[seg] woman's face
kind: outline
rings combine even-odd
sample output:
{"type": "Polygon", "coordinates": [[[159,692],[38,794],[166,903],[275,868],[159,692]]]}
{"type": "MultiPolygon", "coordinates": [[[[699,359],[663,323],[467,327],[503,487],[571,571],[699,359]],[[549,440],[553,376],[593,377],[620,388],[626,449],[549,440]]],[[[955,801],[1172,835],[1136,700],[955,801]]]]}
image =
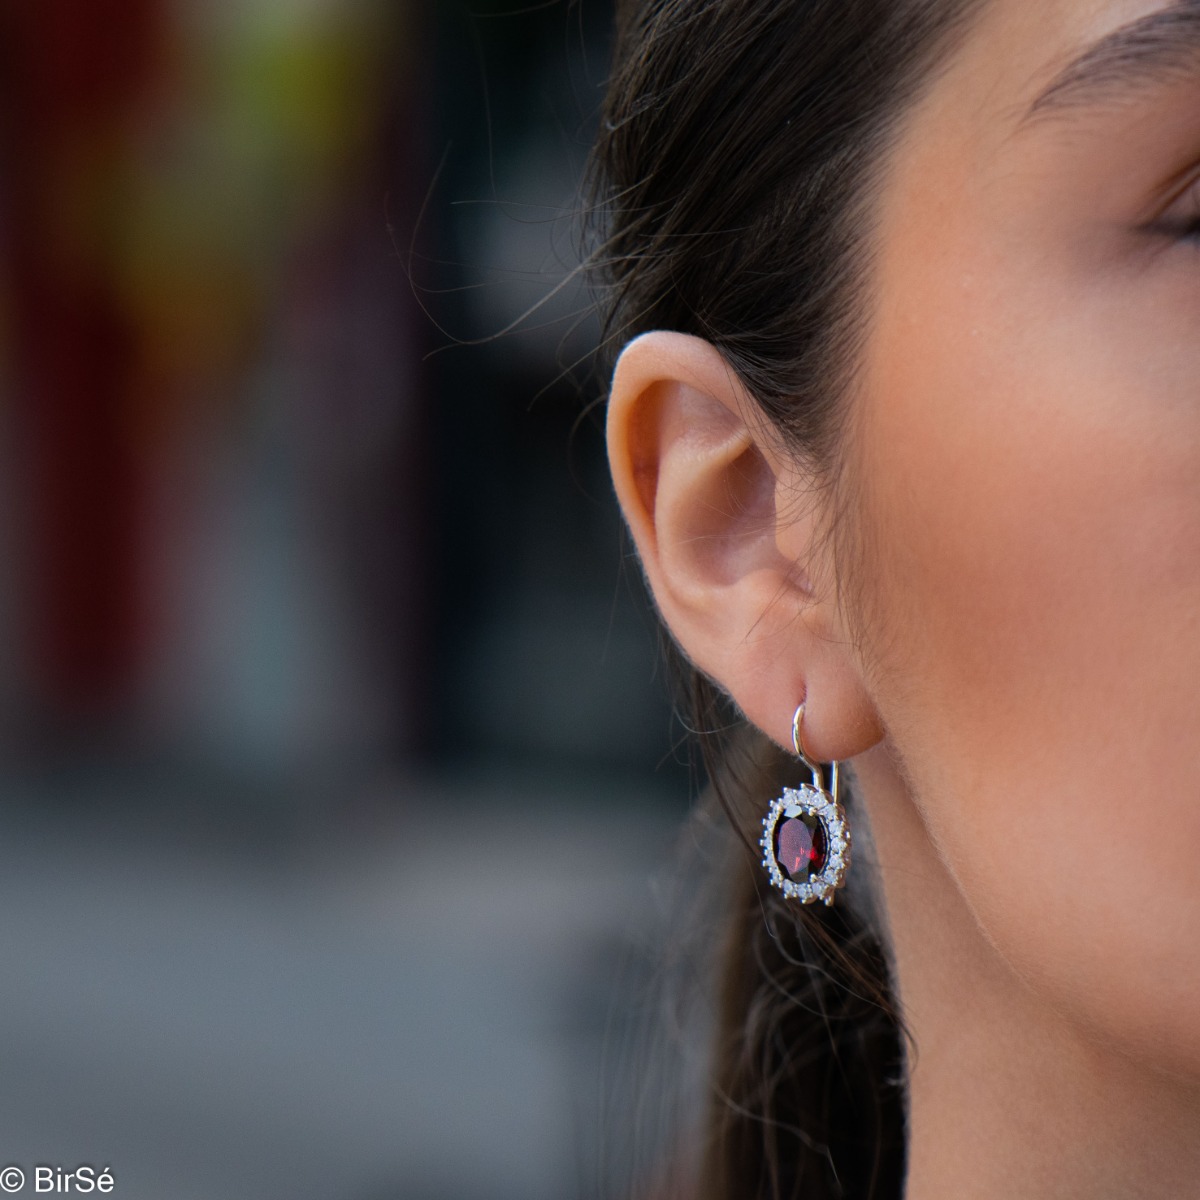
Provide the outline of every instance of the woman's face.
{"type": "Polygon", "coordinates": [[[849,451],[858,486],[866,581],[864,638],[874,697],[926,824],[984,930],[1007,961],[1051,1003],[1166,1069],[1200,1074],[1200,448],[1200,4],[1117,0],[993,0],[902,126],[880,193],[873,323],[849,451]]]}

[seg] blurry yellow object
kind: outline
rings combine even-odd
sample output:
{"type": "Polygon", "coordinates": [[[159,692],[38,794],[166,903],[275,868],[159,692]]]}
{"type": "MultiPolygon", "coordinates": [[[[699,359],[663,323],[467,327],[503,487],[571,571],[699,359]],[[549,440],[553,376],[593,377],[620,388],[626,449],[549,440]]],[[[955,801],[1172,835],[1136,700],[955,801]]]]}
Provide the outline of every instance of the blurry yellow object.
{"type": "Polygon", "coordinates": [[[188,9],[189,24],[181,24],[170,83],[133,135],[121,197],[114,274],[143,341],[150,425],[157,425],[174,406],[245,366],[262,338],[269,313],[287,287],[288,261],[358,185],[386,106],[388,50],[396,45],[398,15],[369,0],[331,4],[259,3],[188,9]]]}

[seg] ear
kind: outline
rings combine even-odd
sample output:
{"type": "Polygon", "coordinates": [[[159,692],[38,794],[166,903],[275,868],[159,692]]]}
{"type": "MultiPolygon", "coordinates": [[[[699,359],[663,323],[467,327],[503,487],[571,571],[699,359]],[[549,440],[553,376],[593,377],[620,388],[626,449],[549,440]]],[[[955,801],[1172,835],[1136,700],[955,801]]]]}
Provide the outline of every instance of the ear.
{"type": "Polygon", "coordinates": [[[840,612],[822,527],[821,494],[803,468],[779,446],[743,385],[718,351],[699,337],[657,330],[635,339],[622,353],[614,375],[607,420],[608,453],[616,491],[660,613],[688,658],[730,695],[749,720],[790,752],[792,715],[799,702],[806,702],[803,736],[806,753],[820,761],[847,760],[881,739],[881,728],[840,612]]]}

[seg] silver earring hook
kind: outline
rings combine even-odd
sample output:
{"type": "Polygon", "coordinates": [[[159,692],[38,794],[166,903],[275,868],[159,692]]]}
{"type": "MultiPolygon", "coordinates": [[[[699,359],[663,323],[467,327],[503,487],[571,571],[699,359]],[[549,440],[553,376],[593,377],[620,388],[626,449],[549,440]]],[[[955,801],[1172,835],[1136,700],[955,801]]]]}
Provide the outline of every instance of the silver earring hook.
{"type": "MultiPolygon", "coordinates": [[[[811,772],[813,785],[818,791],[824,791],[824,773],[822,767],[804,752],[802,740],[802,726],[806,703],[802,701],[795,711],[792,726],[792,737],[795,754],[811,772]]],[[[832,798],[836,801],[838,796],[839,775],[838,762],[834,761],[831,765],[832,798]]]]}

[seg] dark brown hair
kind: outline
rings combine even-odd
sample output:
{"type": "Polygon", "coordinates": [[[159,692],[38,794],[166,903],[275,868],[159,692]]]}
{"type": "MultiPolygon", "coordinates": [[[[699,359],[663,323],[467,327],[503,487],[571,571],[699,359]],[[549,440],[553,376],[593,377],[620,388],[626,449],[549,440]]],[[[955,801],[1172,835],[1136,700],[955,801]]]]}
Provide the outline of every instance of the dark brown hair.
{"type": "MultiPolygon", "coordinates": [[[[620,6],[615,61],[593,163],[592,200],[599,231],[592,260],[600,287],[606,348],[613,351],[641,332],[664,327],[705,337],[721,351],[783,439],[835,492],[839,486],[839,438],[868,306],[873,188],[895,126],[981,0],[630,0],[620,6]]],[[[712,1200],[902,1196],[905,1165],[905,1044],[891,985],[886,944],[857,853],[846,903],[802,908],[785,902],[759,878],[753,832],[765,806],[790,769],[789,760],[745,723],[709,679],[689,675],[690,725],[701,733],[710,787],[741,836],[724,942],[709,1116],[691,1194],[712,1200]]]]}

